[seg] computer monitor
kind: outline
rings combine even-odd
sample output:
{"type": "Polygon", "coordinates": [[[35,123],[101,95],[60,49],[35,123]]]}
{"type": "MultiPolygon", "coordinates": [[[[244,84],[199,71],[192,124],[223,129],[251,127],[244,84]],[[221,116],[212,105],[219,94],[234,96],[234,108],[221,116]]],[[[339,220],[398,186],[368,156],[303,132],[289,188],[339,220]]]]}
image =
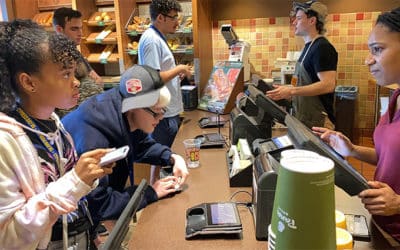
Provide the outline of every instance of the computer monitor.
{"type": "Polygon", "coordinates": [[[335,185],[341,188],[351,196],[359,194],[362,191],[369,188],[366,179],[358,172],[340,155],[332,148],[324,142],[307,127],[304,124],[294,117],[290,115],[286,115],[285,119],[285,123],[288,129],[288,134],[296,148],[310,150],[328,158],[332,159],[335,165],[335,185]]]}
{"type": "Polygon", "coordinates": [[[144,178],[136,189],[133,195],[114,226],[106,240],[104,244],[98,248],[104,250],[116,250],[123,249],[121,245],[129,229],[129,225],[140,206],[140,205],[145,193],[145,191],[148,185],[146,180],[144,178]]]}
{"type": "Polygon", "coordinates": [[[256,105],[259,109],[258,120],[263,119],[265,122],[265,120],[274,121],[278,121],[278,122],[283,124],[284,122],[285,117],[288,113],[280,106],[274,101],[268,97],[260,90],[255,86],[253,85],[249,85],[248,88],[249,94],[249,98],[254,100],[254,101],[256,105]]]}
{"type": "Polygon", "coordinates": [[[235,107],[230,114],[229,132],[231,143],[232,145],[236,145],[239,139],[243,138],[247,139],[248,144],[251,145],[255,139],[261,138],[266,139],[271,137],[271,125],[267,125],[266,123],[258,121],[255,116],[250,116],[239,107],[235,107]]]}

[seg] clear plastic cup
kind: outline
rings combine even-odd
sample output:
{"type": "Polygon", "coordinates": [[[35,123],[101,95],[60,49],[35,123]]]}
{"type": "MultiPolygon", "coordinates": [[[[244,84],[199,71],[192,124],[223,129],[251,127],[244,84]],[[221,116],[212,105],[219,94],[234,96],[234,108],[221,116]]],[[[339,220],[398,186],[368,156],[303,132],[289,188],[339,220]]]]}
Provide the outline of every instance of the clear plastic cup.
{"type": "Polygon", "coordinates": [[[200,139],[185,139],[183,142],[185,148],[186,160],[188,168],[196,168],[200,166],[200,162],[199,153],[200,149],[201,141],[200,139]]]}

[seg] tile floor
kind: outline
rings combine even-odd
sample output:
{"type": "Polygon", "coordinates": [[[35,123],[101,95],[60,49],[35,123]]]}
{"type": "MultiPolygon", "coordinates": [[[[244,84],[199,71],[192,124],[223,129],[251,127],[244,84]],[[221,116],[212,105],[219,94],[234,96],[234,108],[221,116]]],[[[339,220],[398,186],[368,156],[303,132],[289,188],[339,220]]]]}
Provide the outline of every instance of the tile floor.
{"type": "MultiPolygon", "coordinates": [[[[347,159],[350,164],[356,169],[368,180],[373,180],[375,171],[375,165],[367,164],[369,163],[362,162],[354,158],[349,157],[348,159],[347,159]]],[[[373,147],[373,142],[371,137],[360,137],[359,140],[359,144],[364,146],[373,147]]]]}

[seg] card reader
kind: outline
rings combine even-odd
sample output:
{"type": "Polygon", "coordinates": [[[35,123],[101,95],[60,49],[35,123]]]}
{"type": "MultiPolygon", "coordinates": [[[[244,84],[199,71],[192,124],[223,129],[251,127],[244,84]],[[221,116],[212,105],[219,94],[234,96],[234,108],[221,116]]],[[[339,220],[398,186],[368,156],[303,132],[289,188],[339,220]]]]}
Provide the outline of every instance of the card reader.
{"type": "Polygon", "coordinates": [[[242,226],[237,207],[235,203],[229,202],[215,202],[213,203],[203,203],[187,209],[186,214],[186,239],[189,239],[195,236],[202,235],[241,234],[242,230],[242,226]]]}

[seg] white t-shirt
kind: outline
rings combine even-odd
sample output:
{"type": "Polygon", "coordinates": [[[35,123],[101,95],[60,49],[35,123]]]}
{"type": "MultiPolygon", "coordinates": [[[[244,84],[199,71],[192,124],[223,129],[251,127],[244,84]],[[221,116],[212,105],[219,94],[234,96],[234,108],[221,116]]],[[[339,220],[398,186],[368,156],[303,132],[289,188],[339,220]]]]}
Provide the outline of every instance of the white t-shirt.
{"type": "MultiPolygon", "coordinates": [[[[142,35],[139,42],[138,51],[138,64],[143,65],[147,65],[161,71],[164,71],[172,69],[176,67],[175,60],[174,56],[171,51],[163,37],[157,31],[152,28],[148,28],[142,35]]],[[[171,94],[171,101],[167,107],[167,111],[164,117],[170,117],[175,116],[182,112],[183,112],[183,104],[181,91],[180,86],[180,80],[178,76],[165,84],[169,90],[171,94]]]]}

